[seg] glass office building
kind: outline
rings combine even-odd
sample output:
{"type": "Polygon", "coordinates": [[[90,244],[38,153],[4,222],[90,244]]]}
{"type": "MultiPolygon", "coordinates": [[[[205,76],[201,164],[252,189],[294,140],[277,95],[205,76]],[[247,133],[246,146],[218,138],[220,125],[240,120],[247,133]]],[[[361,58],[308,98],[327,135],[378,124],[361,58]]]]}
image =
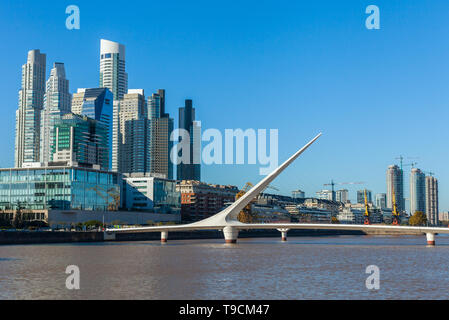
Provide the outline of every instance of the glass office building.
{"type": "Polygon", "coordinates": [[[102,170],[107,170],[109,167],[109,156],[108,129],[105,125],[98,121],[92,119],[88,117],[70,113],[63,116],[62,119],[56,121],[54,140],[52,144],[52,161],[74,161],[81,164],[88,165],[99,165],[102,170]]]}
{"type": "Polygon", "coordinates": [[[87,168],[75,167],[62,167],[18,168],[0,169],[0,210],[17,210],[19,207],[25,210],[42,210],[46,209],[73,210],[113,210],[116,205],[120,200],[120,191],[117,173],[87,168]]]}
{"type": "Polygon", "coordinates": [[[176,181],[151,176],[151,174],[131,173],[129,174],[124,174],[123,180],[122,191],[124,206],[129,210],[148,210],[160,213],[180,213],[181,207],[181,193],[176,188],[176,181]]]}
{"type": "Polygon", "coordinates": [[[107,150],[109,150],[108,155],[108,169],[111,168],[112,160],[112,130],[113,108],[113,96],[110,90],[106,88],[90,88],[86,89],[78,89],[77,93],[73,94],[72,105],[71,109],[72,113],[88,117],[95,120],[102,125],[107,128],[107,150]]]}

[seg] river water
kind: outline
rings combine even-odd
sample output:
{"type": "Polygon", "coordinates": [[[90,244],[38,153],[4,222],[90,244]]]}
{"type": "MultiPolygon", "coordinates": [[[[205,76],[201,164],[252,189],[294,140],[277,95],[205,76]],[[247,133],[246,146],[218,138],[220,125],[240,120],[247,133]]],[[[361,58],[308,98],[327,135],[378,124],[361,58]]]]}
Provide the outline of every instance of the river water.
{"type": "Polygon", "coordinates": [[[425,236],[362,236],[290,237],[285,244],[276,238],[239,239],[238,245],[224,244],[222,240],[199,240],[169,241],[166,245],[155,241],[0,246],[0,299],[449,299],[449,236],[438,235],[436,247],[426,246],[425,236]],[[80,271],[80,290],[70,290],[66,289],[66,269],[67,265],[77,265],[80,271]],[[379,268],[380,288],[376,290],[368,290],[365,283],[370,274],[365,273],[368,265],[375,265],[379,268]]]}

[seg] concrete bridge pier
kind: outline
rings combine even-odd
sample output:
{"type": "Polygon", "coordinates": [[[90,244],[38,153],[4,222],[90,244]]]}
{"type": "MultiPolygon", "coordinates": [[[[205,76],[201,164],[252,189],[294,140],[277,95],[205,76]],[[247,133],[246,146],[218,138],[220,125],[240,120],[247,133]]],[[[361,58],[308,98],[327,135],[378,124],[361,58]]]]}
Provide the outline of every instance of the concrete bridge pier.
{"type": "Polygon", "coordinates": [[[431,245],[434,246],[435,244],[435,234],[433,233],[426,233],[427,243],[427,245],[431,245]]]}
{"type": "Polygon", "coordinates": [[[287,232],[290,230],[286,228],[281,228],[283,229],[279,229],[277,230],[281,232],[281,241],[285,242],[286,240],[287,242],[287,232]]]}
{"type": "Polygon", "coordinates": [[[161,234],[161,243],[166,243],[168,238],[168,231],[162,231],[161,234]]]}
{"type": "Polygon", "coordinates": [[[223,228],[223,232],[225,240],[225,243],[236,243],[237,241],[239,230],[236,228],[231,226],[227,226],[223,228]]]}

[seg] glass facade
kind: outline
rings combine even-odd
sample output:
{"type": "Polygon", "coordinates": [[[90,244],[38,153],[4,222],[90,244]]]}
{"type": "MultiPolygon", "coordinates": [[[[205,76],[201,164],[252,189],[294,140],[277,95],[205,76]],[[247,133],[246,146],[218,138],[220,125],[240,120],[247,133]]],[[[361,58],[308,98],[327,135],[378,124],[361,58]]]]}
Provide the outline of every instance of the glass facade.
{"type": "Polygon", "coordinates": [[[87,210],[109,210],[113,207],[117,199],[120,195],[117,173],[74,167],[45,167],[47,168],[11,169],[0,169],[0,210],[14,210],[20,207],[29,210],[55,209],[66,210],[74,209],[87,210]]]}
{"type": "MultiPolygon", "coordinates": [[[[55,155],[56,152],[66,150],[71,152],[73,156],[72,160],[84,164],[100,165],[101,169],[105,170],[109,169],[108,128],[100,122],[92,119],[74,114],[67,114],[55,123],[55,131],[54,140],[52,144],[52,154],[55,155]]],[[[53,155],[52,160],[56,161],[53,155]]]]}

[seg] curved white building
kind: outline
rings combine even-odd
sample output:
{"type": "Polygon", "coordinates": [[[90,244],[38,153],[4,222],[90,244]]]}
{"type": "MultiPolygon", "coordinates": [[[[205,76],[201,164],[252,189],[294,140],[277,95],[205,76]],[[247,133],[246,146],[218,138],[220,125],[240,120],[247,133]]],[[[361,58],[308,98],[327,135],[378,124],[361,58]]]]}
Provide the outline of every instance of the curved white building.
{"type": "Polygon", "coordinates": [[[125,46],[116,42],[102,39],[100,41],[100,87],[107,87],[113,94],[114,101],[117,101],[122,98],[127,93],[128,81],[128,77],[125,68],[125,46]]]}

